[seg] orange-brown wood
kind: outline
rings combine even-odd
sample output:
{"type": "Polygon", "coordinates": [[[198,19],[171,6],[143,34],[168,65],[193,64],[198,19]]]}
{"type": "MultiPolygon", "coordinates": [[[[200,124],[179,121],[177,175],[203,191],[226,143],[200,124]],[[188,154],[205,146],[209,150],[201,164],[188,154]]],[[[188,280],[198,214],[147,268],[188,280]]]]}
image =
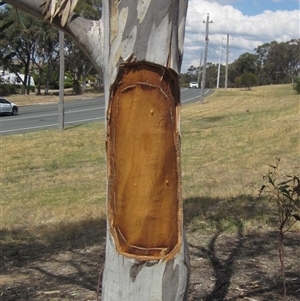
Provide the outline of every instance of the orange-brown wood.
{"type": "Polygon", "coordinates": [[[112,89],[108,113],[108,141],[107,139],[109,181],[108,186],[108,220],[119,252],[132,257],[143,257],[151,259],[166,257],[180,247],[182,218],[179,170],[179,135],[177,131],[177,107],[179,103],[179,94],[175,88],[177,78],[171,76],[170,71],[166,72],[161,68],[146,64],[128,65],[123,68],[117,82],[112,89]]]}

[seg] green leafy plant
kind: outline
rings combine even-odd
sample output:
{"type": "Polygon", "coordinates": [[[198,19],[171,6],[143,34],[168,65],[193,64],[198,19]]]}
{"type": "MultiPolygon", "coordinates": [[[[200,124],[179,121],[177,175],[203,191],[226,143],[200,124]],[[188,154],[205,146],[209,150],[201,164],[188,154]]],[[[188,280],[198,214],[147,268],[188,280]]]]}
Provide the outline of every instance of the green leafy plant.
{"type": "Polygon", "coordinates": [[[281,174],[279,168],[280,158],[276,158],[276,165],[269,165],[269,170],[266,175],[263,176],[264,183],[260,190],[260,195],[263,193],[267,194],[269,198],[269,201],[275,201],[277,206],[279,222],[279,233],[278,237],[279,257],[281,265],[281,270],[283,282],[284,292],[284,298],[286,301],[286,284],[285,275],[284,252],[284,248],[283,241],[284,235],[295,223],[300,221],[300,177],[296,175],[289,175],[281,174]]]}
{"type": "Polygon", "coordinates": [[[295,93],[300,94],[300,77],[296,77],[295,79],[295,83],[293,85],[293,89],[297,92],[295,93]]]}

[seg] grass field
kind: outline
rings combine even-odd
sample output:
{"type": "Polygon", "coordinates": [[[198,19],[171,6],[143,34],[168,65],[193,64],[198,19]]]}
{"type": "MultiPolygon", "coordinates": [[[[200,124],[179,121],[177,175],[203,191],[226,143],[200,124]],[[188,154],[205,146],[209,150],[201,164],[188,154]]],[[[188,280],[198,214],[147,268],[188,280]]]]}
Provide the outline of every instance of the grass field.
{"type": "MultiPolygon", "coordinates": [[[[274,163],[276,157],[280,157],[282,172],[291,174],[300,172],[300,142],[299,99],[290,85],[256,87],[249,91],[230,89],[226,92],[220,89],[205,99],[204,104],[195,103],[182,106],[181,130],[182,136],[182,166],[183,196],[185,203],[185,217],[187,225],[192,231],[199,230],[208,234],[221,227],[223,231],[232,233],[243,227],[244,234],[262,231],[276,227],[276,208],[265,199],[258,199],[258,192],[262,182],[262,175],[268,171],[268,164],[274,163]]],[[[51,239],[55,230],[55,237],[65,240],[71,239],[81,230],[75,227],[79,222],[92,223],[95,219],[105,216],[106,180],[104,122],[67,128],[65,131],[49,130],[26,134],[14,135],[0,138],[1,224],[1,241],[6,242],[51,239]]]]}

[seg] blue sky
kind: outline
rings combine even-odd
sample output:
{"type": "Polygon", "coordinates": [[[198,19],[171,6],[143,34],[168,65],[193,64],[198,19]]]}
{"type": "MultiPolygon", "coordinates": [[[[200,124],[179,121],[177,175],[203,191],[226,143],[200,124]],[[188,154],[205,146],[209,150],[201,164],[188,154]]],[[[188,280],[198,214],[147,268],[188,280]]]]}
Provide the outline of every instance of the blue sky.
{"type": "Polygon", "coordinates": [[[235,8],[239,10],[245,15],[253,16],[262,13],[266,10],[276,11],[277,10],[289,10],[287,11],[295,10],[299,9],[299,0],[265,0],[256,1],[246,0],[225,1],[227,0],[223,1],[220,1],[220,3],[228,3],[226,4],[232,3],[232,4],[235,8]]]}
{"type": "Polygon", "coordinates": [[[247,52],[251,53],[255,53],[254,49],[261,45],[272,41],[283,42],[293,39],[300,38],[299,20],[300,16],[299,0],[190,0],[188,10],[187,16],[184,49],[184,57],[182,67],[182,73],[186,72],[190,65],[199,66],[200,57],[205,48],[205,20],[209,12],[210,21],[214,21],[209,26],[209,39],[208,62],[218,63],[221,57],[221,63],[225,64],[226,57],[225,52],[227,32],[229,35],[229,64],[236,59],[242,54],[247,52]]]}

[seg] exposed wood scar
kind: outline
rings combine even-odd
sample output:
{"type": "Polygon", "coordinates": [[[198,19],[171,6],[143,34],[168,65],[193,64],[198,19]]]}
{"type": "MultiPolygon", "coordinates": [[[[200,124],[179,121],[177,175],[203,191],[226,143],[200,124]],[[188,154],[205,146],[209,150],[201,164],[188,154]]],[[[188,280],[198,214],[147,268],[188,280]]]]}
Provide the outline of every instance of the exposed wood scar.
{"type": "Polygon", "coordinates": [[[177,116],[178,94],[174,89],[174,82],[177,78],[170,76],[168,70],[150,65],[125,63],[118,77],[118,81],[112,85],[109,112],[108,144],[109,156],[108,168],[110,184],[108,193],[109,225],[112,231],[118,253],[134,258],[145,260],[169,260],[180,250],[181,229],[178,220],[182,218],[180,197],[181,191],[179,175],[179,154],[177,128],[177,116]],[[157,210],[157,201],[156,191],[160,191],[162,197],[158,207],[162,210],[157,210]],[[150,210],[155,213],[155,218],[149,215],[150,210]],[[149,161],[149,154],[157,159],[149,161]],[[161,168],[161,172],[157,173],[157,167],[161,168]],[[148,183],[157,183],[155,187],[148,183]]]}

